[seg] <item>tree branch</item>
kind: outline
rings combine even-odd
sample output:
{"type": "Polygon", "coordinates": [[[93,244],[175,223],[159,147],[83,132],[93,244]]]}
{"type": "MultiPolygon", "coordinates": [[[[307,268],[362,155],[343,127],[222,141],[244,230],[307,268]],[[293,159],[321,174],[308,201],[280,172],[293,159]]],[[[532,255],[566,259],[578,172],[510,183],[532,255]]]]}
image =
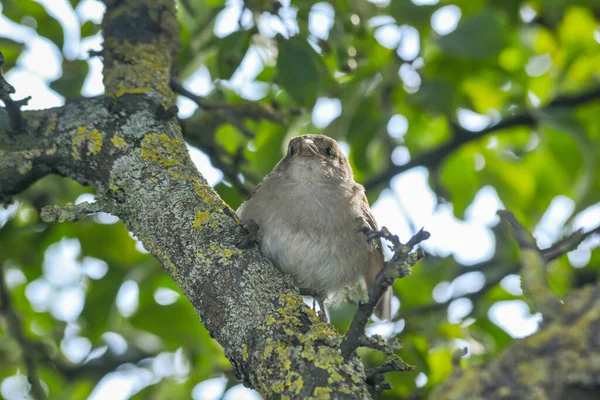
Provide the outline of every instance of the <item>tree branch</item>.
{"type": "Polygon", "coordinates": [[[212,164],[221,171],[226,179],[244,196],[248,196],[251,192],[252,188],[248,185],[247,181],[249,177],[245,175],[246,180],[242,181],[240,178],[239,164],[244,161],[243,154],[237,155],[233,157],[226,151],[220,147],[220,145],[214,142],[214,138],[206,137],[209,136],[197,132],[197,121],[188,119],[181,122],[183,136],[189,144],[201,150],[209,157],[212,164]],[[231,157],[231,162],[224,159],[226,156],[231,157]]]}
{"type": "MultiPolygon", "coordinates": [[[[464,144],[481,139],[491,134],[516,126],[533,126],[537,124],[538,120],[536,116],[539,110],[532,110],[508,117],[503,120],[480,131],[475,132],[467,130],[455,124],[452,124],[454,135],[452,140],[432,150],[420,154],[404,165],[390,165],[385,171],[366,182],[364,186],[368,190],[387,183],[396,175],[409,170],[418,166],[422,166],[428,168],[434,168],[464,144]]],[[[554,107],[573,107],[600,99],[600,87],[576,95],[562,96],[558,97],[540,110],[549,111],[554,107]]]]}
{"type": "Polygon", "coordinates": [[[566,238],[562,239],[548,248],[541,251],[544,257],[547,262],[551,261],[565,254],[578,248],[581,243],[589,237],[596,235],[600,235],[600,225],[584,233],[582,228],[574,232],[566,238]]]}
{"type": "Polygon", "coordinates": [[[276,124],[285,125],[285,117],[276,112],[273,108],[263,103],[257,102],[227,103],[216,102],[197,95],[188,90],[176,79],[171,79],[171,87],[174,92],[186,97],[194,102],[202,109],[214,112],[220,117],[238,128],[246,137],[253,138],[255,135],[236,120],[240,118],[248,118],[256,120],[265,119],[276,124]]]}
{"type": "Polygon", "coordinates": [[[514,237],[520,248],[520,253],[522,284],[524,294],[533,302],[536,307],[544,316],[544,321],[555,319],[559,314],[561,310],[561,305],[558,299],[551,291],[547,283],[545,266],[546,262],[541,252],[537,246],[535,239],[532,234],[525,229],[517,220],[512,213],[506,210],[499,210],[497,213],[503,221],[511,227],[514,237]]]}
{"type": "Polygon", "coordinates": [[[0,313],[5,319],[9,334],[13,337],[18,344],[21,350],[21,354],[27,371],[27,379],[31,387],[30,392],[33,398],[37,400],[47,398],[42,386],[38,375],[36,363],[33,356],[36,352],[32,341],[27,338],[23,330],[20,317],[14,308],[11,300],[9,290],[6,284],[5,277],[5,273],[2,260],[0,258],[0,313]]]}
{"type": "Polygon", "coordinates": [[[395,279],[402,278],[410,274],[412,267],[422,258],[424,254],[422,250],[414,253],[410,253],[415,246],[421,242],[429,238],[430,234],[422,229],[409,240],[406,245],[402,244],[397,236],[390,233],[384,226],[380,231],[373,231],[368,228],[361,228],[368,240],[372,240],[376,238],[382,238],[387,240],[392,243],[391,249],[395,252],[390,260],[385,263],[372,286],[369,288],[368,301],[360,303],[341,345],[342,356],[346,358],[353,354],[356,348],[371,342],[365,335],[365,327],[375,307],[388,287],[392,285],[395,279]]]}
{"type": "Polygon", "coordinates": [[[473,365],[459,369],[455,369],[451,375],[437,387],[430,397],[442,400],[511,398],[518,399],[545,398],[559,398],[596,399],[598,392],[597,378],[600,373],[600,369],[597,360],[600,355],[600,290],[597,285],[589,285],[567,295],[564,300],[564,309],[555,320],[549,322],[538,332],[526,338],[514,341],[489,363],[473,365]]]}
{"type": "MultiPolygon", "coordinates": [[[[507,266],[502,267],[502,271],[496,274],[490,279],[487,275],[485,284],[477,291],[452,297],[446,301],[433,303],[418,307],[413,308],[402,312],[398,319],[435,311],[446,308],[454,301],[458,299],[465,298],[473,301],[483,296],[490,290],[500,283],[507,276],[513,274],[518,274],[521,269],[521,263],[514,263],[507,266]]],[[[592,236],[600,233],[600,226],[598,226],[586,232],[578,230],[547,248],[540,250],[546,263],[548,263],[577,248],[583,241],[592,236]]],[[[461,268],[455,278],[467,273],[474,272],[486,272],[497,267],[500,268],[501,260],[492,260],[461,268]]]]}
{"type": "Polygon", "coordinates": [[[41,217],[44,222],[49,223],[70,221],[75,222],[82,218],[94,213],[97,213],[103,211],[102,205],[98,202],[92,203],[84,202],[76,205],[70,203],[63,207],[53,206],[55,205],[44,207],[41,212],[41,217]]]}

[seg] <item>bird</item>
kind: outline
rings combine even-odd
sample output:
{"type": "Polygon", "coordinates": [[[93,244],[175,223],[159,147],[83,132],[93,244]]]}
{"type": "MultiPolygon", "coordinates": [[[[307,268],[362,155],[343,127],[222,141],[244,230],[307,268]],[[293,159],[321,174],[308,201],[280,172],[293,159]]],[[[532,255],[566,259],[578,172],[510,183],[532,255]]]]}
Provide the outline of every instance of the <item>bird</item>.
{"type": "MultiPolygon", "coordinates": [[[[289,275],[302,294],[310,295],[319,302],[322,319],[328,321],[323,305],[337,306],[344,300],[349,288],[355,288],[360,283],[365,291],[373,284],[385,261],[381,239],[368,240],[361,228],[377,231],[377,224],[369,206],[364,187],[354,181],[353,171],[347,158],[336,141],[328,136],[312,134],[292,138],[289,142],[286,154],[255,188],[235,212],[245,226],[253,225],[255,232],[255,239],[260,249],[282,273],[289,275]]],[[[380,320],[390,320],[393,290],[389,286],[375,308],[374,313],[380,320]]]]}

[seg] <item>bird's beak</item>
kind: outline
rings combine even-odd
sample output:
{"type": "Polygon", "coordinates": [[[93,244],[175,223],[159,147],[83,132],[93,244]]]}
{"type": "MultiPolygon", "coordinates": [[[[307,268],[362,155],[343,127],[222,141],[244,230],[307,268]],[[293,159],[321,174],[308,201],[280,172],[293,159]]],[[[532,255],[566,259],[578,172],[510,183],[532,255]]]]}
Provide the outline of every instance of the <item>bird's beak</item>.
{"type": "Polygon", "coordinates": [[[318,149],[313,140],[309,139],[305,139],[300,142],[298,153],[298,156],[303,157],[310,157],[314,156],[318,154],[318,149]]]}

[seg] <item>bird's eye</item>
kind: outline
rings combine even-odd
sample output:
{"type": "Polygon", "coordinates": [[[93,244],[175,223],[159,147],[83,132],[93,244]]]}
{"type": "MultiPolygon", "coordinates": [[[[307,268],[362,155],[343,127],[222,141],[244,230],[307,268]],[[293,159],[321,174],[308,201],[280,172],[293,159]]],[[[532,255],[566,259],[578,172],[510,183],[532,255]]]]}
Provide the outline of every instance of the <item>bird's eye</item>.
{"type": "Polygon", "coordinates": [[[292,155],[294,155],[296,150],[295,151],[295,147],[293,146],[291,146],[289,150],[289,154],[292,155]]]}
{"type": "Polygon", "coordinates": [[[325,154],[328,156],[331,156],[333,153],[332,149],[329,147],[328,146],[325,150],[325,154]]]}

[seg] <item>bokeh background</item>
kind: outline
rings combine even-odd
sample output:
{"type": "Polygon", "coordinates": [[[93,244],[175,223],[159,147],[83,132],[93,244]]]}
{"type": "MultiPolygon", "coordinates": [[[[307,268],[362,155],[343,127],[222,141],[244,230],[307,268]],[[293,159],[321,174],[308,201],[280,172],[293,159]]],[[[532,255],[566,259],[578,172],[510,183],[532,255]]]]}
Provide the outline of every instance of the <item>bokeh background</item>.
{"type": "MultiPolygon", "coordinates": [[[[408,278],[395,282],[394,322],[373,321],[367,330],[389,338],[398,336],[405,344],[400,356],[418,370],[387,375],[394,388],[381,398],[423,398],[450,373],[452,352],[467,346],[466,363],[481,363],[494,358],[510,341],[536,332],[541,317],[531,311],[521,292],[517,248],[495,213],[506,207],[534,234],[541,249],[578,229],[591,230],[600,226],[600,3],[595,0],[429,0],[250,1],[190,0],[178,2],[182,47],[175,78],[189,94],[178,98],[179,115],[193,161],[226,202],[235,208],[283,155],[289,138],[304,133],[324,133],[337,139],[352,162],[356,180],[365,184],[377,221],[405,240],[423,226],[433,235],[423,246],[429,255],[408,278]]],[[[157,263],[115,217],[101,213],[76,223],[45,225],[38,215],[43,205],[93,201],[93,190],[61,177],[50,177],[38,182],[0,212],[0,263],[4,271],[7,289],[35,353],[40,375],[52,399],[94,399],[163,398],[224,399],[260,398],[235,380],[219,345],[210,338],[187,300],[157,263]]],[[[0,48],[6,59],[4,74],[17,91],[15,98],[33,96],[26,109],[51,108],[77,98],[103,95],[101,58],[87,52],[102,50],[100,26],[105,4],[95,0],[2,0],[0,12],[0,48]]],[[[551,289],[560,295],[598,278],[600,236],[591,236],[577,249],[547,265],[551,289]]],[[[22,399],[29,391],[20,348],[3,323],[0,327],[0,395],[7,399],[22,399]]],[[[348,327],[354,306],[346,305],[330,312],[332,322],[341,332],[348,327]]],[[[365,349],[360,354],[367,367],[383,362],[383,355],[365,349]]]]}

